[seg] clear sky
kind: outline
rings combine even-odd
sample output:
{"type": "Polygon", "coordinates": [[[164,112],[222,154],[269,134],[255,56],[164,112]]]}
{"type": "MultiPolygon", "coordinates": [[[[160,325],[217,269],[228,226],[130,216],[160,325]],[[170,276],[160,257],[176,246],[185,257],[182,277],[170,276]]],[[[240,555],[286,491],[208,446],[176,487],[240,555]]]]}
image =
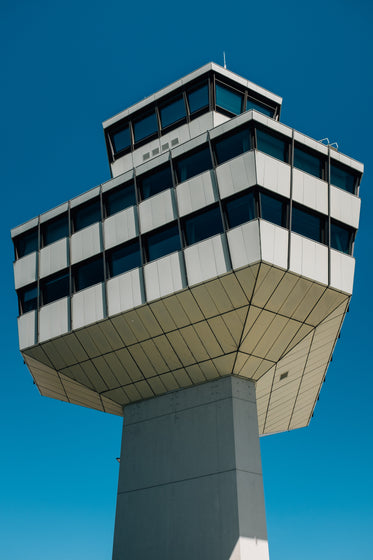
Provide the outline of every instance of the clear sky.
{"type": "Polygon", "coordinates": [[[373,557],[372,427],[373,372],[369,355],[372,344],[372,165],[372,40],[373,8],[369,0],[290,1],[182,2],[127,2],[116,0],[15,1],[3,0],[0,5],[1,123],[0,149],[3,217],[1,226],[3,316],[1,344],[0,557],[5,560],[110,560],[112,542],[121,433],[121,419],[39,396],[18,350],[16,321],[17,307],[12,271],[13,253],[9,229],[110,178],[101,122],[135,102],[210,61],[222,64],[225,50],[229,69],[284,97],[282,122],[317,139],[328,137],[339,144],[340,150],[367,165],[361,189],[362,205],[361,225],[355,248],[357,263],[354,296],[310,426],[304,429],[261,439],[261,443],[271,560],[347,560],[373,557]]]}

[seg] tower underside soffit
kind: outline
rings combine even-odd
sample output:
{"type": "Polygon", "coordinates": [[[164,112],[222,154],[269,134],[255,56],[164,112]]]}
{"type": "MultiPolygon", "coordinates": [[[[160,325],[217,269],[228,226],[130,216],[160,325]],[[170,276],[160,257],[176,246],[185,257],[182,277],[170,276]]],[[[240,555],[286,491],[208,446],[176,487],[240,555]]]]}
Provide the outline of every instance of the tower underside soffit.
{"type": "Polygon", "coordinates": [[[350,297],[331,288],[262,262],[240,269],[142,306],[24,350],[23,356],[42,395],[120,415],[125,404],[228,375],[235,375],[254,380],[256,384],[259,428],[261,435],[302,427],[309,423],[348,305],[350,297]]]}

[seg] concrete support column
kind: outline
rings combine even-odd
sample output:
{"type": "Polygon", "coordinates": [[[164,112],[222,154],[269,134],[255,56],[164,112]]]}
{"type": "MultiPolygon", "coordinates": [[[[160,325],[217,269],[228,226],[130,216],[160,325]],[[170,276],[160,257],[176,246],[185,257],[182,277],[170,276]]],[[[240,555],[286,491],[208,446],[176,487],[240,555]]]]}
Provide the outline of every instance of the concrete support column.
{"type": "Polygon", "coordinates": [[[124,422],[113,551],[113,560],[268,560],[268,550],[255,391],[255,383],[241,378],[226,377],[206,384],[177,391],[125,407],[124,422]]]}

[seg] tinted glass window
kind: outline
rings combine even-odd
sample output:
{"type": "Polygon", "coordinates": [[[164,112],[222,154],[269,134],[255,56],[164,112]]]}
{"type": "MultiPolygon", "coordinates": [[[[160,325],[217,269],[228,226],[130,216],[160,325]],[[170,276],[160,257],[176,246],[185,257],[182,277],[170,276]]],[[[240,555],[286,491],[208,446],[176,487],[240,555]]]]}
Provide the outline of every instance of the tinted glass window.
{"type": "Polygon", "coordinates": [[[191,245],[207,238],[223,232],[223,226],[219,207],[214,207],[208,210],[184,219],[184,229],[186,244],[191,245]]]}
{"type": "Polygon", "coordinates": [[[158,129],[157,120],[155,113],[152,113],[147,116],[139,120],[134,122],[134,129],[135,143],[157,132],[158,129]]]}
{"type": "Polygon", "coordinates": [[[133,269],[141,266],[141,259],[139,245],[138,241],[131,243],[113,250],[107,254],[107,261],[109,276],[113,277],[133,269]]]}
{"type": "Polygon", "coordinates": [[[58,240],[69,236],[68,214],[65,214],[52,221],[46,223],[42,225],[42,229],[43,243],[44,246],[53,243],[58,240]]]}
{"type": "Polygon", "coordinates": [[[330,168],[330,180],[331,184],[336,186],[353,194],[355,193],[356,177],[353,173],[343,169],[331,163],[330,168]]]}
{"type": "Polygon", "coordinates": [[[74,209],[72,213],[73,219],[74,233],[97,222],[101,221],[101,210],[99,198],[85,205],[74,209]]]}
{"type": "Polygon", "coordinates": [[[322,218],[314,214],[305,211],[293,206],[292,211],[292,231],[299,234],[314,240],[318,242],[324,242],[323,222],[322,218]]]}
{"type": "Polygon", "coordinates": [[[246,108],[246,110],[254,109],[272,118],[274,114],[274,110],[250,99],[247,99],[246,108]]]}
{"type": "Polygon", "coordinates": [[[177,177],[179,183],[184,181],[207,170],[212,168],[212,165],[209,147],[208,146],[192,154],[182,158],[178,159],[175,164],[176,169],[177,177]]]}
{"type": "Polygon", "coordinates": [[[278,199],[260,192],[261,217],[266,220],[282,227],[286,227],[286,203],[278,199]]]}
{"type": "Polygon", "coordinates": [[[76,267],[73,272],[74,282],[75,291],[78,291],[98,283],[102,282],[104,278],[103,265],[102,256],[86,263],[82,264],[76,267]]]}
{"type": "Polygon", "coordinates": [[[315,176],[322,179],[322,161],[320,157],[316,156],[304,151],[299,148],[295,146],[294,149],[294,166],[299,169],[315,176]]]}
{"type": "Polygon", "coordinates": [[[26,313],[33,310],[37,309],[37,287],[35,286],[31,288],[26,288],[19,292],[19,301],[20,313],[26,313]]]}
{"type": "Polygon", "coordinates": [[[127,208],[136,204],[136,198],[134,185],[132,183],[125,186],[116,189],[105,194],[104,202],[107,216],[110,216],[127,208]]]}
{"type": "Polygon", "coordinates": [[[127,148],[131,145],[131,139],[130,130],[128,126],[126,126],[126,127],[119,131],[112,134],[112,141],[115,153],[117,153],[127,148]]]}
{"type": "Polygon", "coordinates": [[[171,168],[168,166],[155,172],[149,173],[148,175],[140,176],[138,178],[138,183],[140,187],[141,196],[143,200],[148,198],[156,194],[173,186],[172,179],[171,168]]]}
{"type": "Polygon", "coordinates": [[[351,254],[352,250],[353,231],[349,228],[337,224],[332,221],[331,224],[331,238],[330,243],[332,248],[339,251],[349,254],[351,254]]]}
{"type": "Polygon", "coordinates": [[[22,235],[18,237],[15,241],[17,252],[17,257],[20,258],[33,252],[38,250],[38,230],[33,230],[22,235]]]}
{"type": "Polygon", "coordinates": [[[287,162],[288,160],[288,142],[285,141],[275,136],[270,135],[270,134],[259,129],[256,130],[257,149],[273,157],[282,161],[287,162]]]}
{"type": "Polygon", "coordinates": [[[240,114],[242,109],[242,95],[223,86],[216,84],[216,106],[224,109],[232,113],[236,114],[240,114]]]}
{"type": "Polygon", "coordinates": [[[249,150],[250,150],[250,133],[249,129],[245,129],[222,139],[216,142],[214,147],[216,156],[217,163],[220,164],[241,154],[249,150]]]}
{"type": "Polygon", "coordinates": [[[186,116],[185,104],[182,95],[180,97],[174,100],[160,109],[161,124],[162,128],[164,128],[180,120],[186,116]]]}
{"type": "Polygon", "coordinates": [[[69,274],[65,272],[65,274],[57,276],[51,279],[43,281],[41,288],[42,298],[42,304],[44,305],[69,295],[69,274]]]}
{"type": "Polygon", "coordinates": [[[255,201],[253,192],[249,192],[239,196],[226,201],[225,204],[225,210],[227,218],[229,228],[233,228],[241,224],[248,222],[256,217],[255,208],[255,201]]]}
{"type": "Polygon", "coordinates": [[[168,226],[148,235],[144,239],[144,245],[146,253],[146,260],[149,262],[181,249],[179,230],[177,224],[173,224],[172,226],[168,226]]]}
{"type": "Polygon", "coordinates": [[[192,90],[187,93],[189,108],[191,114],[204,108],[209,106],[208,85],[206,84],[196,89],[192,90]]]}

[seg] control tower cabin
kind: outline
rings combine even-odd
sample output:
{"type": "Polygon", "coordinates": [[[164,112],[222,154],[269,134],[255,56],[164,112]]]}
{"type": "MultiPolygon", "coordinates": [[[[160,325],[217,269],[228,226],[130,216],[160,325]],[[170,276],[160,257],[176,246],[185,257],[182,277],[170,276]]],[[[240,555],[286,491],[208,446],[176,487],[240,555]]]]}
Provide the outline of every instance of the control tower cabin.
{"type": "Polygon", "coordinates": [[[312,139],[279,122],[282,98],[211,62],[103,123],[112,178],[107,182],[13,229],[15,285],[19,302],[18,328],[21,353],[42,395],[125,417],[119,478],[113,559],[194,560],[266,560],[268,555],[259,436],[308,426],[352,295],[354,271],[353,247],[359,220],[360,202],[358,191],[364,166],[323,142],[312,139]]]}

